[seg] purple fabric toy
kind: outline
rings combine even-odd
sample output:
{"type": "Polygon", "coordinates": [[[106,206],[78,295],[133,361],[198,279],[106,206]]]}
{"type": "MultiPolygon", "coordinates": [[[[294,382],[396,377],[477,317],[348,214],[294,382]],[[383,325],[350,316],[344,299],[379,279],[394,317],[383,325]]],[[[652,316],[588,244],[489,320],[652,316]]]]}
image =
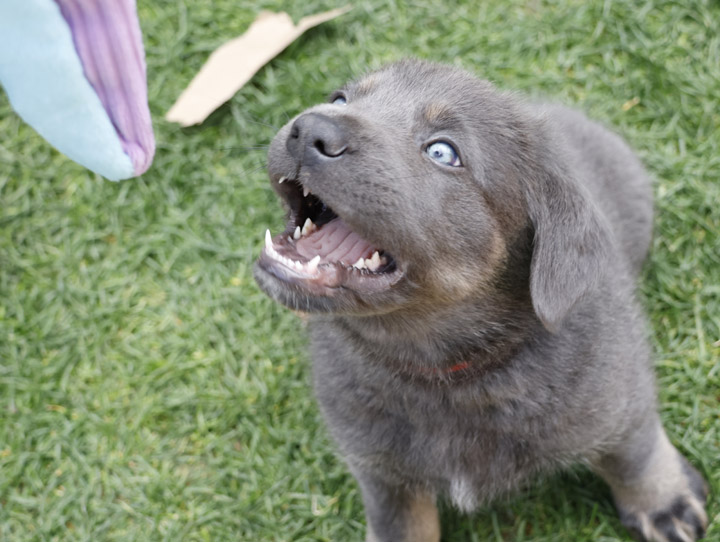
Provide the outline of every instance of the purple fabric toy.
{"type": "Polygon", "coordinates": [[[148,105],[144,53],[134,0],[1,0],[0,5],[0,80],[17,112],[45,138],[67,156],[110,179],[115,180],[139,175],[148,169],[153,159],[155,144],[148,105]]]}

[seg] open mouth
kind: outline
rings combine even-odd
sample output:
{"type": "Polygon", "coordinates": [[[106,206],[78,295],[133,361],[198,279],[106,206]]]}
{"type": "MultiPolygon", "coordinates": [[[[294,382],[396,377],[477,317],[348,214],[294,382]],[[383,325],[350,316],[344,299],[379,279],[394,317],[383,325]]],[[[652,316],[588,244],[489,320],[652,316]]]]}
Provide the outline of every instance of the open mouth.
{"type": "Polygon", "coordinates": [[[288,204],[289,214],[287,226],[284,232],[274,237],[266,230],[265,246],[260,258],[260,264],[267,271],[283,281],[298,285],[314,294],[328,294],[329,289],[346,288],[362,292],[382,290],[392,285],[402,275],[394,259],[383,247],[377,247],[349,228],[346,222],[319,198],[302,185],[299,181],[282,177],[278,182],[278,191],[288,204]]]}

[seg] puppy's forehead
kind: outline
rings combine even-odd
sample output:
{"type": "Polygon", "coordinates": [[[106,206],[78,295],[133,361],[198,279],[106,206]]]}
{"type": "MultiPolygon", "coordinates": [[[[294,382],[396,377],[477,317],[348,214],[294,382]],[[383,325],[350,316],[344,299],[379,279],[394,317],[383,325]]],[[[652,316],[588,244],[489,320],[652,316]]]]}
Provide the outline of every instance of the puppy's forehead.
{"type": "Polygon", "coordinates": [[[370,94],[378,88],[381,83],[381,79],[377,74],[373,73],[366,76],[356,83],[354,91],[357,95],[364,96],[370,94]]]}
{"type": "Polygon", "coordinates": [[[389,93],[423,98],[435,95],[439,92],[461,93],[479,82],[475,79],[470,77],[463,73],[450,69],[446,70],[434,69],[433,65],[426,66],[422,65],[425,69],[408,69],[401,65],[392,65],[385,69],[371,73],[357,81],[354,90],[357,94],[362,96],[379,93],[389,93]]]}
{"type": "Polygon", "coordinates": [[[467,103],[482,103],[478,95],[486,95],[492,88],[490,84],[475,78],[465,72],[452,68],[423,62],[408,61],[394,64],[366,76],[347,87],[351,100],[371,100],[379,106],[385,105],[393,109],[399,107],[407,114],[413,110],[415,117],[433,124],[438,123],[442,124],[455,117],[458,109],[462,109],[467,103]]]}

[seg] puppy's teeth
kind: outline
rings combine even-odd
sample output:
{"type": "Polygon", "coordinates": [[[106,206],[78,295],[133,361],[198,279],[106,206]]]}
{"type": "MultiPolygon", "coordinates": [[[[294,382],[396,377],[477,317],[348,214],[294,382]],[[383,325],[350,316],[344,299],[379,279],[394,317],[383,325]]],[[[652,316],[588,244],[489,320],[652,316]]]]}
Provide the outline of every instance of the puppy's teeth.
{"type": "Polygon", "coordinates": [[[302,234],[301,229],[299,226],[296,226],[293,236],[294,239],[297,240],[301,237],[302,234]]]}
{"type": "Polygon", "coordinates": [[[310,190],[308,188],[304,187],[303,188],[303,196],[306,197],[310,194],[310,190]]]}
{"type": "Polygon", "coordinates": [[[272,237],[269,229],[266,229],[265,238],[265,246],[268,250],[272,250],[273,248],[272,237]]]}
{"type": "Polygon", "coordinates": [[[278,180],[278,184],[282,184],[283,182],[287,180],[287,177],[283,176],[278,180]]]}
{"type": "Polygon", "coordinates": [[[294,268],[299,271],[303,271],[304,267],[302,263],[298,261],[294,261],[293,264],[294,268]]]}
{"type": "Polygon", "coordinates": [[[320,255],[316,255],[315,257],[306,264],[306,271],[310,274],[315,274],[317,271],[320,260],[320,255]]]}
{"type": "Polygon", "coordinates": [[[374,271],[379,268],[380,264],[381,266],[381,261],[380,256],[378,251],[375,251],[372,256],[371,261],[370,269],[374,271]]]}
{"type": "Polygon", "coordinates": [[[359,258],[357,262],[353,264],[353,268],[354,267],[358,269],[362,269],[366,268],[366,262],[362,257],[360,258],[359,258]]]}
{"type": "Polygon", "coordinates": [[[307,218],[302,228],[301,233],[302,236],[306,235],[315,231],[317,228],[310,218],[307,218]]]}

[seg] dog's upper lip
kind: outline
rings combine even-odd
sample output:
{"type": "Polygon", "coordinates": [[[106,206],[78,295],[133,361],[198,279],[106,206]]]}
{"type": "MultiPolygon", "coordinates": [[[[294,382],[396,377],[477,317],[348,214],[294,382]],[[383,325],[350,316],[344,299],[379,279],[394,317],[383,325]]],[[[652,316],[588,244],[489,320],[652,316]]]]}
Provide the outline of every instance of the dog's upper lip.
{"type": "Polygon", "coordinates": [[[311,194],[310,190],[302,181],[298,172],[292,174],[278,176],[276,179],[272,179],[276,186],[275,187],[279,194],[286,200],[291,188],[285,188],[293,184],[301,187],[303,196],[306,197],[311,194]]]}

